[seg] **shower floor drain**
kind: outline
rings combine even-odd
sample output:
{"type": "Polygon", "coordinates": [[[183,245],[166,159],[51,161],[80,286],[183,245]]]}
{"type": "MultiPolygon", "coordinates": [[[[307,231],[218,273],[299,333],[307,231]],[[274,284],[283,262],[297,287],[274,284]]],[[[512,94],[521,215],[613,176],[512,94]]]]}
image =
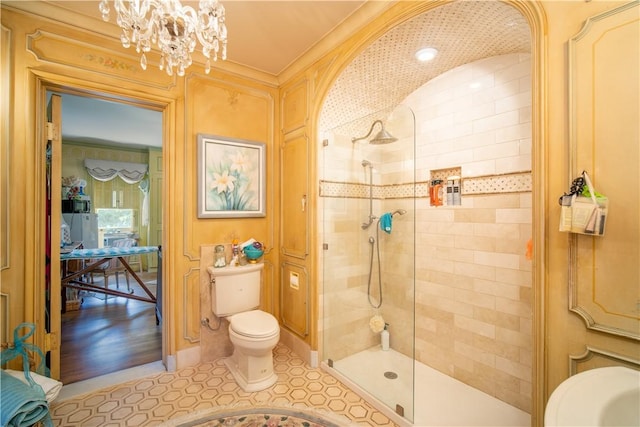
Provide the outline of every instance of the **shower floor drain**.
{"type": "Polygon", "coordinates": [[[398,374],[394,372],[390,371],[388,371],[384,373],[384,376],[388,379],[396,379],[398,378],[398,374]]]}

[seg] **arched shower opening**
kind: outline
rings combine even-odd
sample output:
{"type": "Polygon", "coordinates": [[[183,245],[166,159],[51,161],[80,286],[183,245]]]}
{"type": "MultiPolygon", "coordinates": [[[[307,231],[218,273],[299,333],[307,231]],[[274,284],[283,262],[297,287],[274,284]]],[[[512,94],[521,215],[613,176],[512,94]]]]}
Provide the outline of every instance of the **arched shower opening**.
{"type": "MultiPolygon", "coordinates": [[[[320,196],[323,250],[323,290],[321,359],[326,369],[373,401],[398,424],[488,424],[530,425],[531,333],[525,326],[531,322],[530,300],[531,272],[519,250],[531,236],[531,162],[531,60],[529,26],[517,10],[502,2],[456,2],[430,10],[395,28],[362,52],[342,73],[327,98],[321,114],[319,139],[327,141],[319,153],[320,196]],[[417,32],[435,42],[452,37],[458,40],[473,37],[483,40],[474,47],[477,56],[464,52],[446,58],[450,66],[434,65],[439,70],[409,90],[400,86],[415,77],[408,76],[401,61],[395,61],[395,82],[381,83],[376,73],[392,67],[372,66],[393,61],[398,40],[410,45],[417,32]],[[430,206],[428,197],[431,180],[461,176],[462,200],[459,206],[430,206]],[[504,52],[484,46],[483,30],[456,21],[465,15],[485,26],[515,29],[508,41],[496,39],[513,50],[504,52]],[[377,125],[398,140],[388,144],[368,144],[368,139],[377,125]],[[390,350],[381,349],[381,325],[390,331],[390,350]],[[389,234],[379,225],[384,214],[393,218],[389,234]],[[361,103],[355,93],[366,93],[366,102],[378,101],[378,109],[361,103]],[[464,410],[464,405],[489,408],[486,415],[464,410]],[[379,246],[379,262],[372,258],[372,243],[379,246]],[[357,86],[363,83],[369,87],[385,88],[384,94],[357,86]],[[403,91],[392,106],[384,102],[403,91]],[[509,193],[495,183],[499,180],[508,184],[509,193]],[[425,390],[423,385],[439,384],[436,390],[425,390]],[[371,70],[372,75],[357,74],[363,70],[371,70]],[[455,36],[446,32],[456,26],[455,36]]],[[[446,48],[439,48],[439,55],[447,56],[446,48]]]]}

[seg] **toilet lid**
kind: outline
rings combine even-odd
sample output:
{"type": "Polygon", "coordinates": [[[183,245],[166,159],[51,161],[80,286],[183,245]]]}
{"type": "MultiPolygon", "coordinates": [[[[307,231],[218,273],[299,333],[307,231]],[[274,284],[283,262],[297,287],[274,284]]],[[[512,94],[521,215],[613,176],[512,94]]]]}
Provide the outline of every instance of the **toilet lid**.
{"type": "Polygon", "coordinates": [[[276,319],[271,314],[258,310],[254,310],[233,315],[230,320],[230,325],[233,331],[241,335],[251,337],[262,337],[272,335],[279,331],[279,325],[276,319]]]}

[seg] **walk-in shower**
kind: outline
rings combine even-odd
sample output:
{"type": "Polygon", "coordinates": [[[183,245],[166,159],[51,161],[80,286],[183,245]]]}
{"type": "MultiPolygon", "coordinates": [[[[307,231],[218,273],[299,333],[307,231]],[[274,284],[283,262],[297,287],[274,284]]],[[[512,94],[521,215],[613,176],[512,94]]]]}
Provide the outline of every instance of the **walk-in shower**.
{"type": "Polygon", "coordinates": [[[537,55],[529,55],[533,46],[529,24],[517,2],[454,2],[438,5],[392,28],[346,65],[329,90],[318,118],[318,165],[320,184],[318,223],[322,234],[319,275],[319,347],[322,366],[400,425],[530,426],[531,422],[532,358],[533,337],[531,301],[534,290],[530,263],[525,259],[524,248],[536,228],[532,226],[531,159],[537,139],[531,137],[532,85],[537,55]],[[412,66],[414,50],[428,38],[442,40],[443,33],[448,41],[468,40],[474,48],[441,50],[436,62],[412,66]],[[430,182],[461,175],[462,205],[429,205],[430,182]],[[401,208],[408,212],[394,220],[391,235],[379,230],[378,217],[401,208]],[[379,244],[380,272],[371,258],[372,244],[379,244]],[[389,323],[389,350],[380,328],[389,323]],[[377,286],[382,289],[383,301],[378,300],[377,286]]]}
{"type": "Polygon", "coordinates": [[[387,359],[396,352],[411,361],[414,357],[414,330],[415,190],[414,168],[403,167],[415,161],[413,111],[403,106],[375,114],[375,120],[365,117],[333,130],[329,143],[322,150],[322,179],[326,181],[326,187],[322,189],[323,240],[328,246],[323,252],[323,303],[322,360],[358,387],[359,385],[407,419],[413,419],[413,366],[388,366],[380,375],[381,387],[372,387],[362,381],[371,367],[361,362],[355,370],[349,358],[372,350],[387,359]],[[381,331],[371,326],[374,319],[381,319],[387,324],[390,337],[390,350],[383,351],[381,345],[381,331]]]}

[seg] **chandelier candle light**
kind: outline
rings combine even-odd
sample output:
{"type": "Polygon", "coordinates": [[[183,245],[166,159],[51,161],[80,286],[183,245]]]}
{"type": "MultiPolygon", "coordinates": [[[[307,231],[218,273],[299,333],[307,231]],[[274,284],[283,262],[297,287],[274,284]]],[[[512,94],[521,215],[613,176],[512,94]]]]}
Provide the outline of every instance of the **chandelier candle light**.
{"type": "MultiPolygon", "coordinates": [[[[127,48],[134,44],[137,52],[142,54],[140,61],[141,67],[146,71],[147,61],[145,53],[151,51],[151,44],[156,44],[161,51],[160,70],[166,69],[167,75],[173,75],[174,66],[178,75],[183,76],[186,70],[192,63],[191,55],[199,41],[202,46],[202,52],[206,59],[205,72],[210,73],[210,57],[217,61],[219,51],[222,59],[226,60],[227,31],[225,23],[225,8],[216,0],[200,0],[197,13],[191,6],[183,6],[179,0],[114,0],[118,26],[122,29],[121,39],[123,47],[127,48]]],[[[103,20],[109,21],[110,9],[109,0],[101,0],[99,7],[103,20]]]]}

